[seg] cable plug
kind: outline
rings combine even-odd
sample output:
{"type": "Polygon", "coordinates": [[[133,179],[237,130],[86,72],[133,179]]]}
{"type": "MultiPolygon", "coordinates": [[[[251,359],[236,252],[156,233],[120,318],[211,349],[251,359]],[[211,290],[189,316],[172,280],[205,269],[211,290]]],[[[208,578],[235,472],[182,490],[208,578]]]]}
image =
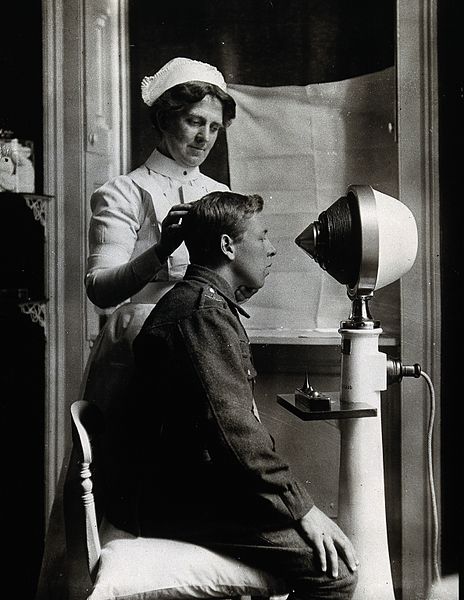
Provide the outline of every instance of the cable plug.
{"type": "Polygon", "coordinates": [[[421,367],[417,362],[413,365],[403,365],[399,359],[387,358],[387,385],[394,383],[400,382],[403,377],[410,377],[419,378],[421,375],[421,367]]]}

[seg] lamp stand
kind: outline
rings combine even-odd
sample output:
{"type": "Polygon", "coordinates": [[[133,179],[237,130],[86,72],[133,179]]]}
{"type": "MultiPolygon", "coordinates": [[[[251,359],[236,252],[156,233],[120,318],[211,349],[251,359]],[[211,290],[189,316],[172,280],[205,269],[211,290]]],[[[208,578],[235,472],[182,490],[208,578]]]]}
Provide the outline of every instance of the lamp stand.
{"type": "Polygon", "coordinates": [[[340,402],[342,406],[360,402],[375,406],[378,416],[367,418],[340,420],[341,445],[338,524],[353,543],[360,561],[358,583],[353,600],[394,600],[394,594],[388,546],[385,501],[380,392],[387,388],[387,355],[378,351],[379,336],[382,330],[377,323],[369,323],[353,320],[341,324],[340,332],[342,340],[341,383],[340,402]]]}

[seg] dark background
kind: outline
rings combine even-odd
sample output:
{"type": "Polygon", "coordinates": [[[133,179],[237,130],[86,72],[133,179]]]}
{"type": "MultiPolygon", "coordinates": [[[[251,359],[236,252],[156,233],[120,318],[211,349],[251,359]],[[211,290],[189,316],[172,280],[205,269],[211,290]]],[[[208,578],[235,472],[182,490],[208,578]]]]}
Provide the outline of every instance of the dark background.
{"type": "Polygon", "coordinates": [[[0,87],[0,129],[13,130],[14,137],[33,141],[35,150],[35,165],[36,193],[43,192],[43,99],[42,82],[43,74],[42,51],[42,16],[40,0],[23,1],[2,3],[1,16],[0,87]]]}
{"type": "Polygon", "coordinates": [[[458,381],[462,368],[458,363],[461,354],[462,340],[462,262],[464,255],[462,241],[462,220],[458,217],[457,208],[463,193],[457,183],[462,170],[463,153],[462,149],[464,108],[462,21],[462,16],[457,1],[438,1],[438,11],[439,118],[439,154],[441,238],[440,254],[442,279],[441,284],[442,332],[441,355],[442,366],[441,381],[441,433],[442,513],[441,517],[443,569],[445,573],[459,572],[462,566],[462,537],[460,523],[463,503],[458,506],[462,450],[462,441],[458,443],[458,436],[462,436],[462,404],[458,399],[462,397],[462,382],[458,381]],[[456,400],[460,408],[456,412],[456,400]]]}
{"type": "MultiPolygon", "coordinates": [[[[44,527],[44,458],[45,338],[43,328],[21,312],[15,299],[15,289],[28,289],[27,295],[34,300],[42,300],[44,296],[44,230],[22,197],[5,192],[0,194],[0,319],[2,351],[0,365],[0,453],[2,465],[2,476],[0,512],[2,555],[3,595],[28,600],[34,597],[43,551],[44,527]]],[[[1,21],[0,82],[0,129],[12,130],[16,138],[33,141],[35,153],[35,176],[37,193],[43,192],[43,158],[42,25],[41,4],[39,0],[2,3],[1,21]]]]}

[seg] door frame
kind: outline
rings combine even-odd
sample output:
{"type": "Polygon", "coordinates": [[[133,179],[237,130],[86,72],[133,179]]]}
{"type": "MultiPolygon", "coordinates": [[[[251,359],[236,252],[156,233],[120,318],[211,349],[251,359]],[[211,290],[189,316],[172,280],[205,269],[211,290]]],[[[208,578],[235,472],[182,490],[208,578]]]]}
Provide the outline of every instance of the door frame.
{"type": "MultiPolygon", "coordinates": [[[[439,182],[437,30],[437,0],[397,0],[397,31],[396,56],[398,109],[399,199],[412,210],[418,225],[419,246],[416,260],[412,269],[401,281],[401,324],[402,360],[404,364],[418,363],[433,381],[436,397],[436,410],[433,443],[433,465],[438,506],[440,502],[440,371],[441,324],[439,182]]],[[[427,440],[431,401],[425,382],[421,379],[403,379],[401,386],[401,483],[403,600],[426,598],[433,578],[434,541],[432,537],[433,525],[427,463],[427,440]]]]}
{"type": "MultiPolygon", "coordinates": [[[[46,224],[46,254],[45,258],[47,302],[45,323],[46,343],[45,374],[45,518],[47,523],[55,496],[58,481],[71,441],[69,418],[69,406],[78,396],[89,348],[86,332],[87,301],[84,288],[86,232],[86,204],[89,199],[85,197],[85,98],[83,89],[84,59],[84,0],[42,0],[43,51],[44,177],[44,193],[53,197],[48,205],[46,224]]],[[[129,88],[128,0],[111,0],[117,15],[118,39],[119,47],[114,49],[114,56],[118,57],[119,95],[120,114],[118,137],[120,144],[120,173],[127,172],[130,160],[129,107],[129,88]]]]}

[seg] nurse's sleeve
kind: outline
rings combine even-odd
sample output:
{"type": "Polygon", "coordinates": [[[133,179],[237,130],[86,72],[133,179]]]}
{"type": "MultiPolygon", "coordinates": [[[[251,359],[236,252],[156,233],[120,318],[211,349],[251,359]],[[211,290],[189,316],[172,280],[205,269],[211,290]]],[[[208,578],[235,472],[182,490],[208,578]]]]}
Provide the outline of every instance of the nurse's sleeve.
{"type": "Polygon", "coordinates": [[[107,183],[94,192],[91,199],[92,216],[89,227],[89,254],[85,284],[88,297],[96,305],[101,308],[114,307],[140,291],[163,267],[154,245],[135,258],[131,259],[141,225],[142,191],[129,177],[121,176],[107,183]]]}

